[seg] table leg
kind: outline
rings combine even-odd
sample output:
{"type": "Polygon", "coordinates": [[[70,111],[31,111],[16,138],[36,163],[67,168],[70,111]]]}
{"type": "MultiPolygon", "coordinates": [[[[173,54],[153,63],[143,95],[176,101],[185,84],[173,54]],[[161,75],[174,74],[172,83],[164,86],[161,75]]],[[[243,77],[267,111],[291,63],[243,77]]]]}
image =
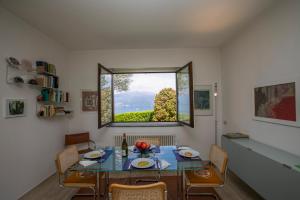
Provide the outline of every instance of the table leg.
{"type": "Polygon", "coordinates": [[[177,200],[179,200],[179,195],[180,197],[179,192],[179,184],[180,186],[179,182],[178,178],[179,180],[179,171],[177,168],[177,178],[176,176],[177,180],[177,200]]]}
{"type": "Polygon", "coordinates": [[[184,191],[183,193],[184,187],[184,178],[183,173],[184,175],[183,170],[181,170],[181,192],[182,200],[184,200],[184,191]]]}
{"type": "Polygon", "coordinates": [[[106,180],[106,199],[109,199],[109,172],[106,172],[106,176],[105,174],[106,180]]]}
{"type": "Polygon", "coordinates": [[[97,174],[96,186],[97,194],[97,199],[100,200],[100,174],[98,171],[97,174]]]}

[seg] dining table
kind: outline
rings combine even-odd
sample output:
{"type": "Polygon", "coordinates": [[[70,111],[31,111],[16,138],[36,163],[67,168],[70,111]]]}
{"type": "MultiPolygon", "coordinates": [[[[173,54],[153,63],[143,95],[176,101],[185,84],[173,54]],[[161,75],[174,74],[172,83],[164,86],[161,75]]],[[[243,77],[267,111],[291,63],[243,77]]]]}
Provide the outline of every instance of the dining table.
{"type": "MultiPolygon", "coordinates": [[[[98,146],[97,145],[96,150],[101,150],[105,151],[105,155],[99,159],[93,164],[88,166],[84,166],[78,163],[72,166],[70,170],[74,171],[85,172],[92,172],[97,174],[97,188],[98,194],[100,194],[100,174],[104,174],[105,183],[105,187],[104,198],[108,200],[109,177],[111,173],[120,173],[141,171],[146,170],[146,171],[169,172],[175,173],[177,176],[177,199],[184,199],[183,192],[184,177],[183,175],[185,170],[201,170],[205,166],[205,162],[201,159],[201,155],[194,158],[187,158],[180,155],[178,153],[180,150],[179,146],[161,146],[157,147],[155,151],[151,151],[147,154],[142,154],[139,152],[133,151],[131,147],[126,158],[122,156],[122,151],[121,147],[117,146],[113,147],[113,146],[102,147],[98,146]],[[139,169],[131,166],[130,162],[135,159],[142,157],[147,157],[152,159],[156,161],[158,167],[154,167],[146,169],[139,169]],[[161,166],[161,163],[167,163],[167,166],[161,166]],[[179,195],[180,190],[182,195],[179,195]]],[[[81,160],[85,160],[84,156],[81,156],[81,160]]],[[[100,199],[100,195],[96,195],[98,199],[100,199]]]]}

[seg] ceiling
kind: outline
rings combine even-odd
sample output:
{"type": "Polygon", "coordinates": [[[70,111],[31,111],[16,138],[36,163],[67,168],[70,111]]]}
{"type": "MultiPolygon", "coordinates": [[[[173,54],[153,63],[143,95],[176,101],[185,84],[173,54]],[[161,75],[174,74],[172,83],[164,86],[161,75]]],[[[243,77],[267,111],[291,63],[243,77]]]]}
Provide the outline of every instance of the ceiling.
{"type": "Polygon", "coordinates": [[[214,47],[219,46],[231,37],[253,18],[259,14],[273,2],[273,0],[0,0],[2,6],[31,25],[71,50],[115,49],[130,48],[179,48],[214,47]]]}

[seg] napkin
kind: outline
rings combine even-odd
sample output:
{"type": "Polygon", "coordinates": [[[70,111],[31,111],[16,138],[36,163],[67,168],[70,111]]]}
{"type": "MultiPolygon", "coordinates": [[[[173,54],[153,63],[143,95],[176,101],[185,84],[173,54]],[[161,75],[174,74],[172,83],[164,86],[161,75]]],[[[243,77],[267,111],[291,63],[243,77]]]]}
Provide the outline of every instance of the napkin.
{"type": "Polygon", "coordinates": [[[96,161],[82,160],[84,161],[80,161],[79,164],[85,167],[92,165],[97,163],[97,161],[96,161]]]}
{"type": "Polygon", "coordinates": [[[129,146],[128,149],[129,151],[133,152],[135,147],[136,146],[129,146]]]}
{"type": "Polygon", "coordinates": [[[165,169],[169,167],[170,165],[170,163],[165,160],[160,160],[161,168],[161,169],[165,169]]]}
{"type": "Polygon", "coordinates": [[[190,150],[191,148],[186,146],[182,146],[177,148],[179,150],[190,150]]]}

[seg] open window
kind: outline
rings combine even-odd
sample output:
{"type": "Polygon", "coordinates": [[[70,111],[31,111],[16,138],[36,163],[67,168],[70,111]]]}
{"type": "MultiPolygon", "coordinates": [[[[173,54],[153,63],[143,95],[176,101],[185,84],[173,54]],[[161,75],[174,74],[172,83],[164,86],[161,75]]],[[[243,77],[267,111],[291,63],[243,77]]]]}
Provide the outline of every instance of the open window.
{"type": "Polygon", "coordinates": [[[107,126],[113,122],[113,113],[114,115],[113,106],[113,74],[111,71],[100,64],[98,64],[98,117],[98,128],[103,128],[101,127],[107,126]]]}
{"type": "Polygon", "coordinates": [[[177,121],[181,123],[187,125],[191,127],[194,127],[194,121],[193,94],[193,89],[192,62],[191,62],[176,71],[176,82],[177,90],[176,88],[177,94],[177,121]]]}
{"type": "Polygon", "coordinates": [[[106,126],[174,126],[183,125],[194,126],[193,111],[192,63],[189,63],[181,68],[166,68],[158,70],[152,69],[137,70],[129,69],[108,69],[99,64],[98,70],[98,82],[99,104],[98,120],[99,128],[106,126]]]}

